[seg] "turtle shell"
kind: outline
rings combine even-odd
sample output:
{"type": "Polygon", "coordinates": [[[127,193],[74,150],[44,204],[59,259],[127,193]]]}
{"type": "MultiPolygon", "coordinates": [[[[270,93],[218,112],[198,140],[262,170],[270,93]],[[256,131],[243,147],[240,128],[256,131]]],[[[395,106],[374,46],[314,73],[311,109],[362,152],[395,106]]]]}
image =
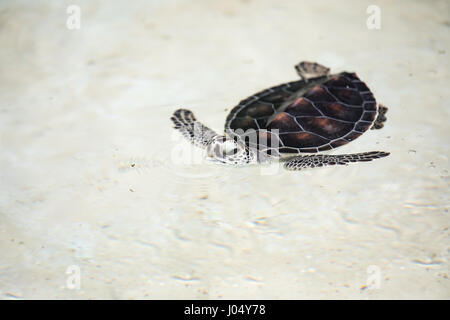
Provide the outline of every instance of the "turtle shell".
{"type": "Polygon", "coordinates": [[[258,148],[271,154],[278,153],[314,153],[331,149],[344,145],[357,138],[372,126],[377,114],[377,104],[373,95],[365,83],[361,81],[355,73],[343,72],[339,74],[311,79],[307,81],[301,80],[287,83],[264,90],[240,102],[236,107],[232,109],[226,120],[225,131],[232,136],[237,136],[246,141],[249,146],[258,148]],[[256,134],[257,139],[248,139],[249,133],[256,134]]]}

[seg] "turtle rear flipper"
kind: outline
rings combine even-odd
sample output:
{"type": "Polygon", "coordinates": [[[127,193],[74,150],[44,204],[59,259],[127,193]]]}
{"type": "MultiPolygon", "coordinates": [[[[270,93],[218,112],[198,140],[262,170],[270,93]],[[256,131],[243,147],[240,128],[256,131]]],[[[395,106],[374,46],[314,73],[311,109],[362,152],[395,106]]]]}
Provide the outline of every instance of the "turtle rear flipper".
{"type": "Polygon", "coordinates": [[[383,157],[390,155],[388,152],[378,151],[373,151],[371,152],[359,153],[355,154],[335,155],[317,155],[299,156],[291,159],[287,161],[284,165],[285,168],[289,170],[300,170],[304,168],[311,168],[334,165],[346,165],[351,162],[364,162],[383,157]]]}
{"type": "Polygon", "coordinates": [[[388,110],[388,108],[383,105],[380,104],[378,107],[378,114],[376,120],[375,119],[373,126],[372,125],[371,129],[379,129],[383,128],[384,124],[384,123],[387,119],[386,116],[385,116],[388,110]]]}
{"type": "Polygon", "coordinates": [[[201,147],[206,148],[213,139],[214,137],[218,136],[218,134],[201,123],[197,121],[192,111],[185,109],[178,109],[172,115],[171,119],[174,124],[174,128],[180,131],[182,135],[191,141],[195,145],[201,147]]]}
{"type": "Polygon", "coordinates": [[[301,61],[303,62],[301,62],[295,66],[295,68],[297,72],[302,79],[306,81],[309,79],[329,75],[330,71],[330,69],[324,66],[314,62],[301,61]]]}

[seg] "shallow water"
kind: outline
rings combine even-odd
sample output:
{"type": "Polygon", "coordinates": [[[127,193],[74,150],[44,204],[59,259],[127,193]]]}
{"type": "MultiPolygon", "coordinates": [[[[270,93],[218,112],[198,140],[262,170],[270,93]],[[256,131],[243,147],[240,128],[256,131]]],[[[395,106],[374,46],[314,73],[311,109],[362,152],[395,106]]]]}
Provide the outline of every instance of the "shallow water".
{"type": "Polygon", "coordinates": [[[0,238],[0,294],[2,298],[94,298],[140,299],[145,298],[272,298],[345,298],[368,299],[391,298],[450,298],[449,267],[449,91],[449,1],[361,1],[355,2],[309,1],[178,1],[78,1],[81,11],[80,29],[70,30],[66,27],[68,1],[3,1],[0,5],[0,118],[1,123],[0,238]],[[276,166],[232,168],[201,162],[202,150],[193,149],[172,130],[169,117],[177,107],[191,108],[202,122],[220,132],[228,111],[242,99],[266,87],[297,79],[293,66],[302,60],[314,60],[331,67],[332,72],[355,71],[367,83],[379,101],[389,107],[385,128],[368,132],[354,142],[335,150],[333,154],[382,150],[392,152],[389,157],[367,163],[290,172],[276,166]],[[368,30],[366,8],[373,3],[381,9],[381,29],[368,30]],[[79,270],[79,288],[71,286],[72,270],[79,270]],[[183,164],[182,148],[193,161],[183,164]]]}

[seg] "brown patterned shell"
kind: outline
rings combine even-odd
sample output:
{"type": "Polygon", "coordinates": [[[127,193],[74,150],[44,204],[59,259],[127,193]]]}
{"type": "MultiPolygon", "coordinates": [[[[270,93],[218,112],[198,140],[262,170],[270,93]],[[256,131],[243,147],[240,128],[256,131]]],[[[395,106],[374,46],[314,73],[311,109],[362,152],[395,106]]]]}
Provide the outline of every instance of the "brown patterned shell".
{"type": "Polygon", "coordinates": [[[254,129],[258,138],[256,143],[250,142],[251,147],[258,147],[263,150],[268,149],[270,154],[276,151],[280,153],[297,153],[301,152],[314,153],[335,148],[354,140],[371,127],[376,117],[377,111],[377,104],[373,95],[367,86],[358,77],[355,73],[344,72],[333,76],[310,79],[306,82],[302,80],[291,82],[270,88],[254,95],[240,102],[238,106],[232,109],[226,120],[225,129],[228,134],[238,136],[245,139],[245,134],[236,129],[248,130],[254,129]],[[278,146],[275,150],[272,145],[278,146]]]}

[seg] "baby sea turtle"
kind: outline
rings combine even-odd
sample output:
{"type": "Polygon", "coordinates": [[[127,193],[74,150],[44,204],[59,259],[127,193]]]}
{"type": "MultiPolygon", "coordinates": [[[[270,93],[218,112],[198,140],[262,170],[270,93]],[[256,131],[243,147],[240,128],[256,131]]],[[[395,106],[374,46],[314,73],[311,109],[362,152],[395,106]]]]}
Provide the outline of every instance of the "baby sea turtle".
{"type": "Polygon", "coordinates": [[[316,153],[336,148],[354,140],[369,129],[381,129],[386,119],[385,115],[388,109],[383,105],[377,104],[373,95],[365,83],[361,81],[355,73],[343,72],[330,76],[329,68],[313,62],[302,62],[294,67],[302,79],[275,86],[257,93],[242,101],[229,112],[225,125],[225,135],[220,135],[197,121],[191,110],[181,109],[176,110],[171,118],[176,128],[195,145],[206,148],[208,159],[226,164],[239,165],[267,162],[276,159],[285,161],[285,169],[294,170],[332,165],[345,165],[351,162],[368,161],[387,156],[388,152],[376,151],[339,155],[318,154],[310,155],[298,155],[302,153],[316,153]]]}

